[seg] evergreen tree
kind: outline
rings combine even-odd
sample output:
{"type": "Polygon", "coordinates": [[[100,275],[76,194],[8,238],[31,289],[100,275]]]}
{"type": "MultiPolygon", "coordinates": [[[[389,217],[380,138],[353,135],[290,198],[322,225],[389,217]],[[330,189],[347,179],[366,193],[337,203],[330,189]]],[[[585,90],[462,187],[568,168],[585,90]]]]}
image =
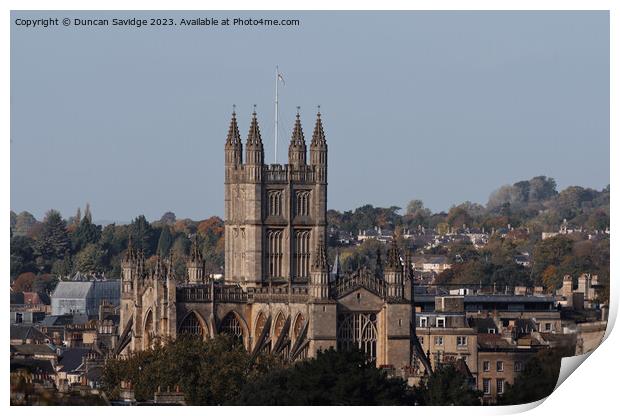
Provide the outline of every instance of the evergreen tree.
{"type": "Polygon", "coordinates": [[[144,250],[146,256],[148,257],[154,254],[157,246],[157,233],[146,219],[144,215],[141,215],[133,221],[129,227],[129,232],[132,237],[134,244],[136,248],[144,250]]]}
{"type": "Polygon", "coordinates": [[[168,226],[163,226],[160,235],[157,247],[157,254],[159,255],[168,256],[173,243],[173,239],[172,235],[168,226]]]}
{"type": "Polygon", "coordinates": [[[75,231],[71,236],[72,247],[74,254],[78,252],[87,245],[93,243],[97,243],[101,237],[101,226],[96,225],[91,222],[90,216],[85,216],[80,222],[78,227],[75,231]]]}
{"type": "Polygon", "coordinates": [[[40,234],[36,242],[35,247],[36,255],[41,258],[41,266],[45,269],[49,269],[54,261],[59,258],[63,258],[69,248],[70,244],[65,222],[58,211],[51,210],[46,214],[40,234]]]}

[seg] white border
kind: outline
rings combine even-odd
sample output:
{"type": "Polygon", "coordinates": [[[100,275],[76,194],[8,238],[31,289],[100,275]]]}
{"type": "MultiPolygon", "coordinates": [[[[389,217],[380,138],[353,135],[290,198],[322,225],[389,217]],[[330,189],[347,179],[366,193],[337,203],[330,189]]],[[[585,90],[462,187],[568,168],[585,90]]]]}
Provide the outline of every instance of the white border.
{"type": "MultiPolygon", "coordinates": [[[[10,132],[10,21],[9,16],[10,10],[349,10],[575,10],[610,10],[611,38],[611,135],[610,142],[612,183],[619,173],[613,162],[617,160],[616,144],[617,134],[617,116],[618,84],[613,76],[618,70],[618,54],[615,48],[618,44],[618,19],[616,2],[612,0],[573,1],[543,0],[503,1],[478,0],[466,2],[457,0],[411,1],[384,0],[380,2],[359,1],[354,4],[338,0],[303,0],[295,2],[271,0],[258,3],[250,1],[223,2],[208,2],[193,0],[163,1],[154,0],[147,3],[135,0],[125,1],[116,0],[80,2],[75,0],[57,1],[22,1],[10,0],[2,2],[6,13],[0,23],[4,37],[0,49],[5,63],[1,69],[4,82],[1,118],[3,129],[2,151],[0,155],[3,177],[2,205],[6,214],[10,211],[10,160],[9,142],[10,132]]],[[[614,284],[618,281],[614,277],[611,290],[610,322],[607,340],[587,360],[587,364],[581,366],[547,399],[532,405],[517,406],[509,408],[493,407],[451,408],[389,408],[390,413],[420,412],[431,415],[440,414],[510,414],[532,409],[530,414],[539,415],[552,413],[583,414],[606,411],[613,412],[617,391],[615,380],[620,373],[616,353],[619,343],[617,331],[609,333],[617,313],[619,296],[614,284]]],[[[282,414],[292,411],[303,414],[342,412],[340,408],[299,408],[291,409],[281,408],[186,408],[177,410],[183,412],[210,412],[223,413],[250,412],[282,414]]],[[[41,409],[29,407],[9,410],[27,414],[57,413],[82,415],[88,409],[63,407],[41,409]]],[[[8,281],[9,269],[8,255],[9,249],[9,237],[8,220],[4,220],[0,231],[2,248],[2,273],[8,281]]],[[[116,408],[119,413],[128,414],[145,413],[168,415],[171,407],[135,408],[116,408]]],[[[5,406],[9,404],[9,379],[6,375],[2,379],[5,406]]],[[[616,270],[617,246],[612,242],[611,246],[612,258],[611,271],[616,270]]],[[[369,408],[356,408],[356,412],[367,414],[375,413],[379,409],[369,408]]],[[[3,333],[8,334],[8,318],[2,321],[3,333]]],[[[612,193],[612,212],[618,198],[612,193]]],[[[611,228],[615,231],[615,211],[611,228]]],[[[587,166],[576,166],[575,169],[587,169],[587,166]]]]}

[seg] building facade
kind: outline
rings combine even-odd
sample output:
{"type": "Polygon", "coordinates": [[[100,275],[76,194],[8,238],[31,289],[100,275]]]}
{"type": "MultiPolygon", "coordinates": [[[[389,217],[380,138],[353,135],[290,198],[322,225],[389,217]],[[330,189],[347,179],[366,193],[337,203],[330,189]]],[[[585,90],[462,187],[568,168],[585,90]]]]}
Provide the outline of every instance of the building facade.
{"type": "Polygon", "coordinates": [[[247,140],[243,144],[234,111],[225,143],[225,271],[223,280],[208,279],[203,258],[194,240],[187,264],[187,276],[174,276],[170,259],[158,259],[153,270],[147,270],[143,253],[133,249],[131,242],[122,262],[122,277],[120,319],[120,338],[116,353],[123,354],[148,348],[159,340],[186,332],[209,338],[221,332],[236,336],[252,354],[266,352],[291,360],[315,356],[318,350],[331,348],[344,349],[359,348],[379,366],[400,372],[411,366],[415,347],[410,261],[403,262],[399,248],[393,242],[377,273],[362,269],[331,282],[326,249],[326,230],[328,150],[320,111],[317,115],[308,153],[300,117],[297,113],[288,152],[288,164],[265,165],[263,144],[256,112],[252,116],[247,140]]]}

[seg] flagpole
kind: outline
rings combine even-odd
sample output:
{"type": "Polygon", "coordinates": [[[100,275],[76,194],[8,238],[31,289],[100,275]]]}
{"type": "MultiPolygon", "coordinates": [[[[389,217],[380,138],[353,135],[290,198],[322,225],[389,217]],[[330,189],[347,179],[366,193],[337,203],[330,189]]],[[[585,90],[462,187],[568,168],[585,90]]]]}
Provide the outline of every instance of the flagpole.
{"type": "Polygon", "coordinates": [[[277,157],[278,135],[278,95],[279,71],[278,66],[276,66],[275,89],[275,144],[274,159],[274,163],[277,164],[277,157]]]}

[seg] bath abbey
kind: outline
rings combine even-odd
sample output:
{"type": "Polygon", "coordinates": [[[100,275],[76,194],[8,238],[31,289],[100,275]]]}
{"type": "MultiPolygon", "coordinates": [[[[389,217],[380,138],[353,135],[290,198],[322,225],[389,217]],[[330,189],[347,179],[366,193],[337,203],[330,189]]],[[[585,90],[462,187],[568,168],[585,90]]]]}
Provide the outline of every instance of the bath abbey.
{"type": "Polygon", "coordinates": [[[391,243],[387,256],[374,271],[363,269],[345,275],[334,273],[326,252],[326,225],[328,170],[328,149],[320,112],[316,116],[308,153],[299,113],[296,117],[288,150],[288,164],[266,164],[257,114],[254,110],[245,144],[240,135],[236,115],[233,111],[225,143],[225,268],[223,278],[213,279],[206,273],[204,260],[195,242],[187,259],[187,276],[174,276],[170,260],[159,259],[154,268],[147,270],[143,254],[132,247],[131,242],[123,258],[120,313],[120,339],[115,352],[122,355],[148,348],[158,340],[189,333],[208,339],[222,332],[236,337],[251,354],[270,353],[291,361],[315,356],[322,349],[360,349],[378,366],[399,371],[409,366],[422,347],[416,342],[410,265],[395,243],[391,243]]]}

